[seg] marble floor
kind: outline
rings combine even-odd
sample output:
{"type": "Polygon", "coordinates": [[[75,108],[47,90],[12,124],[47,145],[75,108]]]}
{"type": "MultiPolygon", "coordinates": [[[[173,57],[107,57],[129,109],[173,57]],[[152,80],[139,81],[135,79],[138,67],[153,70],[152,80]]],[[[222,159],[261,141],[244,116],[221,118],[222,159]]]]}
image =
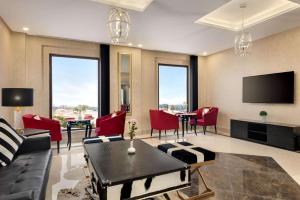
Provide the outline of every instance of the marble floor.
{"type": "MultiPolygon", "coordinates": [[[[192,143],[216,152],[219,159],[229,159],[238,160],[243,164],[243,168],[237,166],[236,171],[242,172],[244,180],[253,177],[252,171],[245,169],[247,165],[252,166],[260,170],[267,171],[271,173],[271,169],[275,170],[273,175],[282,178],[282,174],[286,175],[281,179],[269,179],[270,183],[269,185],[259,186],[262,187],[272,187],[276,188],[282,179],[284,184],[292,184],[288,187],[290,195],[300,194],[299,188],[300,180],[300,155],[299,153],[249,142],[215,134],[207,133],[206,135],[198,134],[198,136],[191,134],[187,135],[184,139],[192,143]],[[243,157],[243,155],[254,155],[252,158],[248,157],[243,157]],[[264,164],[258,164],[252,161],[258,159],[258,162],[264,164]],[[284,173],[284,169],[288,174],[284,173]],[[260,156],[267,156],[268,158],[260,156]]],[[[54,148],[53,152],[54,154],[51,168],[46,197],[47,200],[57,200],[57,195],[59,190],[65,188],[74,188],[84,177],[84,173],[83,168],[84,164],[83,153],[83,148],[78,143],[69,151],[63,147],[59,156],[54,148]]],[[[267,193],[265,198],[259,198],[250,194],[246,195],[242,195],[243,198],[239,198],[241,196],[235,196],[237,198],[233,198],[232,187],[233,183],[225,182],[218,182],[213,177],[218,177],[217,170],[218,165],[213,166],[207,166],[204,170],[204,176],[211,177],[210,180],[214,180],[216,181],[211,181],[207,180],[213,187],[218,184],[224,187],[224,191],[218,192],[216,196],[221,196],[217,199],[295,199],[294,196],[284,196],[284,190],[276,196],[267,193]],[[229,190],[231,193],[227,194],[229,190]],[[213,176],[209,174],[214,174],[213,176]]],[[[173,141],[177,138],[170,133],[167,137],[162,137],[161,141],[157,138],[148,138],[143,140],[148,143],[155,146],[161,143],[173,141]]],[[[251,183],[257,183],[266,178],[271,177],[272,173],[269,177],[256,177],[256,181],[251,181],[251,183]]],[[[258,187],[257,185],[250,184],[249,187],[258,187]]],[[[227,168],[234,168],[234,165],[231,166],[227,165],[227,168]]],[[[234,164],[234,162],[226,162],[229,164],[234,164]]],[[[270,191],[272,190],[262,190],[262,192],[270,191]]],[[[240,191],[234,195],[242,194],[240,191]]],[[[229,173],[224,173],[224,175],[229,173]]]]}

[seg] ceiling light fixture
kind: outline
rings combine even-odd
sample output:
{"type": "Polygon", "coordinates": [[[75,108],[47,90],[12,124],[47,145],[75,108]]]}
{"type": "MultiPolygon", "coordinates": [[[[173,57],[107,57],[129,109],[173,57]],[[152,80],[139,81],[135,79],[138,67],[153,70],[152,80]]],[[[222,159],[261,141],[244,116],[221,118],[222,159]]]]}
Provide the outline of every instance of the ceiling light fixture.
{"type": "Polygon", "coordinates": [[[29,29],[28,27],[23,27],[22,30],[26,32],[30,30],[29,29]]]}
{"type": "Polygon", "coordinates": [[[203,56],[207,56],[207,52],[206,51],[202,53],[203,56]]]}
{"type": "Polygon", "coordinates": [[[247,5],[246,3],[242,3],[241,5],[240,3],[240,7],[243,11],[242,18],[241,32],[239,33],[235,36],[235,40],[234,45],[235,53],[240,56],[244,56],[248,55],[251,51],[252,45],[252,38],[251,34],[247,31],[245,30],[244,25],[244,11],[247,7],[247,5]]]}
{"type": "Polygon", "coordinates": [[[138,44],[138,47],[141,48],[142,48],[143,45],[142,44],[138,44]]]}
{"type": "Polygon", "coordinates": [[[132,43],[128,43],[128,46],[132,46],[133,44],[132,43]]]}
{"type": "Polygon", "coordinates": [[[112,44],[116,44],[125,43],[129,34],[130,26],[130,17],[128,13],[125,9],[119,8],[112,8],[109,13],[108,22],[109,35],[110,35],[112,44]]]}

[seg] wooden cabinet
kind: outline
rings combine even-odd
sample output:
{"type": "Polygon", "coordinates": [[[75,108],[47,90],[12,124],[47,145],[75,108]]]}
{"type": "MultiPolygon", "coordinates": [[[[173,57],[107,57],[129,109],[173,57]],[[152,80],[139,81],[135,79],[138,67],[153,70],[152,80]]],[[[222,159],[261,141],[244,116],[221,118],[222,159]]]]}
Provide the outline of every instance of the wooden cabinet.
{"type": "Polygon", "coordinates": [[[231,137],[242,139],[246,139],[247,138],[247,134],[248,124],[247,122],[232,120],[231,121],[231,137]]]}
{"type": "Polygon", "coordinates": [[[278,123],[267,122],[265,123],[257,121],[249,120],[239,120],[231,119],[231,137],[237,138],[268,145],[286,149],[291,150],[297,150],[300,145],[298,144],[300,140],[300,126],[288,124],[278,123]]]}

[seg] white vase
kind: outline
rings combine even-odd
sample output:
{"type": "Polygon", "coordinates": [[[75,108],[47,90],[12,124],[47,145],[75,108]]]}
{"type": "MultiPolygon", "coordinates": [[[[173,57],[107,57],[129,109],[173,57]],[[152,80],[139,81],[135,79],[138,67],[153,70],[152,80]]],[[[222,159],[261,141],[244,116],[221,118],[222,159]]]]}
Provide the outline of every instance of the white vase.
{"type": "Polygon", "coordinates": [[[128,148],[128,152],[129,154],[133,154],[137,151],[136,150],[133,146],[133,140],[131,140],[130,143],[130,147],[128,148]]]}
{"type": "Polygon", "coordinates": [[[266,123],[267,119],[267,116],[261,116],[262,118],[262,122],[265,123],[266,123]]]}

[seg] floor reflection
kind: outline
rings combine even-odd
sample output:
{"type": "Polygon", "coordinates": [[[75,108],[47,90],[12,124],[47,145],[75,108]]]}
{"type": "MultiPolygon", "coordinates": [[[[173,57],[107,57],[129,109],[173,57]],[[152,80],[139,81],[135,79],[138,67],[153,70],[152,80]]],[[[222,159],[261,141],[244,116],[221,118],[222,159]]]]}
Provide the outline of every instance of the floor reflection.
{"type": "Polygon", "coordinates": [[[67,188],[72,188],[76,186],[84,177],[83,168],[84,164],[83,153],[83,147],[74,147],[69,151],[65,148],[61,148],[61,152],[58,156],[55,149],[52,154],[54,154],[51,167],[49,180],[47,189],[46,200],[56,200],[58,192],[62,189],[67,188]]]}

